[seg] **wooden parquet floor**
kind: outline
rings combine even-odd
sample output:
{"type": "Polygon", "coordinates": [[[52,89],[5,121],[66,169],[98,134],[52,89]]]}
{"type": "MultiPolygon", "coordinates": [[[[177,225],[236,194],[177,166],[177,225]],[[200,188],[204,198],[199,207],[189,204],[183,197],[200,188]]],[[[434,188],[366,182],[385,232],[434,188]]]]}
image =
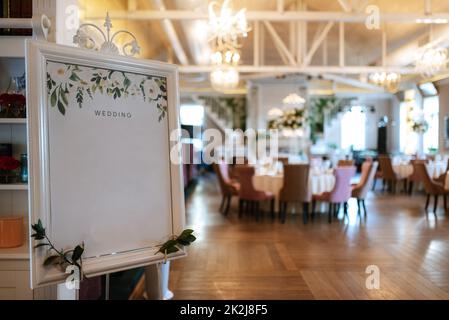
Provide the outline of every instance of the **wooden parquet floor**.
{"type": "Polygon", "coordinates": [[[344,219],[342,215],[330,225],[325,214],[318,215],[308,224],[304,226],[300,215],[289,214],[285,225],[273,220],[267,215],[262,221],[256,221],[252,216],[237,217],[237,199],[234,199],[229,216],[219,214],[220,195],[217,182],[212,174],[206,174],[200,180],[195,190],[187,201],[187,225],[195,230],[198,240],[188,249],[189,257],[172,262],[169,287],[174,293],[176,299],[449,299],[449,220],[441,207],[436,214],[425,214],[423,209],[425,197],[419,193],[409,197],[402,194],[390,195],[379,192],[371,193],[366,202],[368,213],[367,218],[358,216],[355,202],[350,202],[348,219],[344,219]],[[365,283],[368,276],[365,272],[368,265],[376,265],[380,271],[380,289],[367,289],[365,283]]]}

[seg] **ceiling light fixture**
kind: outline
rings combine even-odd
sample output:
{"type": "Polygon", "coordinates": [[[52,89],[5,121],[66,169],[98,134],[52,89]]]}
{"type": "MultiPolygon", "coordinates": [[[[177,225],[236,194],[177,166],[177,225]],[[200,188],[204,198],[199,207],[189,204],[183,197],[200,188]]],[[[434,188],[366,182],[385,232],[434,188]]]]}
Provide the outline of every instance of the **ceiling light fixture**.
{"type": "Polygon", "coordinates": [[[382,72],[377,72],[370,74],[369,74],[368,78],[370,82],[378,86],[380,86],[391,92],[397,90],[399,84],[401,79],[401,75],[395,72],[390,72],[384,71],[382,72]]]}
{"type": "Polygon", "coordinates": [[[282,101],[285,107],[290,108],[301,108],[303,107],[306,100],[302,97],[295,93],[290,93],[292,94],[287,95],[282,101]]]}
{"type": "Polygon", "coordinates": [[[211,39],[218,38],[225,40],[234,40],[238,37],[246,37],[250,29],[247,22],[246,15],[246,8],[240,9],[234,16],[231,8],[231,0],[226,0],[222,3],[218,16],[215,11],[215,8],[220,6],[219,2],[213,1],[210,3],[208,8],[209,12],[209,23],[211,30],[211,39]]]}
{"type": "Polygon", "coordinates": [[[448,52],[446,48],[435,45],[428,45],[419,50],[416,55],[415,62],[415,67],[417,71],[424,77],[429,78],[446,69],[448,57],[448,52]]]}
{"type": "Polygon", "coordinates": [[[236,88],[239,83],[239,73],[236,68],[241,59],[241,54],[239,50],[241,46],[239,43],[240,38],[246,37],[250,29],[248,26],[246,18],[246,8],[242,9],[234,15],[231,8],[231,0],[225,0],[216,14],[215,10],[220,4],[216,1],[209,3],[209,23],[211,36],[210,37],[211,47],[210,62],[215,67],[210,75],[211,85],[215,90],[225,92],[236,88]]]}

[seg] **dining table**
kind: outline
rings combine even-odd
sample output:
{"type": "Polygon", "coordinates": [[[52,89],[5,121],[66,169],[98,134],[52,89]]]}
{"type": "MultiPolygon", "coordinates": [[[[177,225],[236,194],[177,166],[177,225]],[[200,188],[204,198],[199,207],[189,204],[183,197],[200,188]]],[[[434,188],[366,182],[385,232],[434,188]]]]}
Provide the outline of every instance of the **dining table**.
{"type": "MultiPolygon", "coordinates": [[[[429,174],[432,179],[436,179],[444,173],[446,172],[447,163],[442,161],[436,161],[434,162],[430,162],[426,164],[426,168],[429,174]]],[[[413,174],[413,165],[409,162],[401,162],[397,163],[392,164],[393,169],[397,176],[401,179],[405,179],[409,177],[409,176],[413,174]]]]}
{"type": "MultiPolygon", "coordinates": [[[[271,192],[275,197],[275,210],[278,211],[279,198],[280,192],[283,186],[284,178],[283,174],[280,170],[272,172],[268,171],[258,171],[253,177],[253,184],[256,190],[271,192]]],[[[309,175],[309,187],[313,195],[318,195],[323,193],[332,191],[335,184],[335,177],[332,169],[321,170],[311,168],[309,175]]]]}

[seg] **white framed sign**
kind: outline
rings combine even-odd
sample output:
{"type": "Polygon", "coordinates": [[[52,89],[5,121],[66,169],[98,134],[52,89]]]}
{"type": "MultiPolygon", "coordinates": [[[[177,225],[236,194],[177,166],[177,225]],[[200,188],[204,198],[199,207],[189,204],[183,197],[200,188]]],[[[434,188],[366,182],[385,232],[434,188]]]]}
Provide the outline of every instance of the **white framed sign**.
{"type": "MultiPolygon", "coordinates": [[[[27,41],[27,92],[30,193],[29,210],[30,225],[41,219],[52,242],[59,248],[72,248],[84,241],[83,272],[89,277],[147,265],[163,261],[165,257],[157,252],[160,244],[181,231],[184,225],[184,199],[180,161],[170,162],[170,150],[178,145],[179,141],[170,141],[170,131],[179,128],[178,103],[178,72],[174,65],[113,55],[102,54],[81,49],[34,41],[27,41]]],[[[63,282],[68,276],[53,266],[43,266],[43,262],[48,254],[45,248],[34,248],[30,241],[32,287],[63,282]]],[[[169,260],[186,255],[182,250],[168,256],[169,260]]]]}

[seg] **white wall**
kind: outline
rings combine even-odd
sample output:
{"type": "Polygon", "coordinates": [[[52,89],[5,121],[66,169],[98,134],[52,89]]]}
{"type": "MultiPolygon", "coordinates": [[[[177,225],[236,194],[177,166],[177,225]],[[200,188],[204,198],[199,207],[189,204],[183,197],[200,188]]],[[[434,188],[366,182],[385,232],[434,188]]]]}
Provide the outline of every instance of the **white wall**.
{"type": "Polygon", "coordinates": [[[439,93],[439,151],[442,153],[447,153],[449,150],[449,146],[445,139],[445,117],[449,117],[449,83],[448,79],[444,79],[446,80],[440,82],[437,86],[439,93]]]}
{"type": "Polygon", "coordinates": [[[273,108],[282,108],[282,101],[288,94],[295,93],[303,97],[307,100],[307,93],[304,87],[304,83],[300,81],[286,81],[274,79],[270,81],[266,80],[258,81],[253,81],[249,83],[249,88],[247,97],[248,99],[248,115],[247,128],[267,129],[267,115],[269,110],[273,108]]]}
{"type": "MultiPolygon", "coordinates": [[[[357,104],[363,106],[374,106],[375,110],[374,112],[367,111],[366,116],[366,132],[365,136],[366,136],[365,144],[367,149],[377,149],[377,138],[378,122],[382,116],[387,116],[390,120],[392,116],[391,97],[385,97],[377,98],[374,96],[367,96],[360,96],[357,104]]],[[[338,117],[330,121],[325,127],[325,133],[324,137],[326,142],[335,144],[340,147],[341,143],[341,122],[340,120],[342,115],[339,115],[338,117]]],[[[388,144],[388,150],[392,145],[393,139],[389,139],[388,144]]],[[[391,123],[389,127],[388,137],[391,137],[391,123]]]]}

